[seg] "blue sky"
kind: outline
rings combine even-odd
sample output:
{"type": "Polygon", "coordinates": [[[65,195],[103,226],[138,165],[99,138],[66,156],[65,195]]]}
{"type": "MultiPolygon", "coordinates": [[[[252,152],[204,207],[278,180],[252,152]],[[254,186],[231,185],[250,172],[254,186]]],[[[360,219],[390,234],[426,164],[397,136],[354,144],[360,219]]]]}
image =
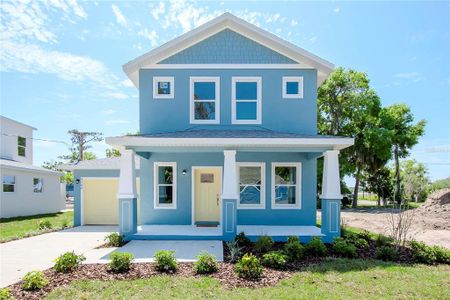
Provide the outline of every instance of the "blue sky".
{"type": "MultiPolygon", "coordinates": [[[[1,114],[36,127],[35,138],[69,142],[67,131],[72,128],[103,132],[105,136],[119,135],[138,130],[138,92],[127,79],[121,68],[124,63],[177,36],[223,13],[228,11],[340,66],[351,68],[368,73],[372,85],[378,92],[385,106],[399,101],[409,104],[417,120],[422,118],[427,120],[426,134],[412,152],[413,157],[426,164],[433,180],[450,176],[450,2],[263,2],[259,1],[213,2],[193,2],[93,1],[79,2],[75,0],[29,1],[4,1],[0,3],[0,38],[1,114]]],[[[40,164],[67,152],[67,146],[61,143],[35,140],[35,164],[40,164]]],[[[93,152],[102,157],[107,146],[103,143],[94,144],[93,152]]]]}

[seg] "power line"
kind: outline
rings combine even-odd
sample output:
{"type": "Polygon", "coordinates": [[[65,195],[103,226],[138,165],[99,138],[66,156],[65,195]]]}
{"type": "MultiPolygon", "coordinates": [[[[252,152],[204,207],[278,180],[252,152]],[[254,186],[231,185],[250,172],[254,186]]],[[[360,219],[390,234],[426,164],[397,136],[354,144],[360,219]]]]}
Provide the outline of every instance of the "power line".
{"type": "MultiPolygon", "coordinates": [[[[53,140],[44,139],[34,138],[28,138],[30,139],[40,141],[56,143],[64,144],[70,147],[72,146],[72,145],[68,143],[63,141],[53,140]]],[[[2,135],[6,136],[15,137],[20,137],[17,135],[10,134],[4,133],[2,133],[2,135]]]]}

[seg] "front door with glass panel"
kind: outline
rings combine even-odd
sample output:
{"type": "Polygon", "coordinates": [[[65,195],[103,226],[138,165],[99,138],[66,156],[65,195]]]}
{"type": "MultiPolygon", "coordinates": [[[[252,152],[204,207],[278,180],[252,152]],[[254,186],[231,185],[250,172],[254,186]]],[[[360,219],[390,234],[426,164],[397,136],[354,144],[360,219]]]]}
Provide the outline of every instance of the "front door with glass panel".
{"type": "Polygon", "coordinates": [[[220,199],[221,177],[221,168],[195,168],[194,173],[194,221],[197,226],[215,226],[219,225],[220,217],[220,199]]]}

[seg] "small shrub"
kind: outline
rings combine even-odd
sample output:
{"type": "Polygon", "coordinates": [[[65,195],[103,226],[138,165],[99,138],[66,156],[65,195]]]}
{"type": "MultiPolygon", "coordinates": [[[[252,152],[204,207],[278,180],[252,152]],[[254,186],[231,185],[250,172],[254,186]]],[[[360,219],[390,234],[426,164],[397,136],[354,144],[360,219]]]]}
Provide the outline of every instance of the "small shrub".
{"type": "Polygon", "coordinates": [[[175,256],[175,251],[171,250],[160,250],[154,253],[155,265],[156,270],[160,271],[161,272],[174,272],[177,270],[178,266],[175,256]]]}
{"type": "Polygon", "coordinates": [[[237,243],[239,247],[250,247],[252,246],[252,242],[250,240],[245,234],[244,232],[240,232],[235,238],[235,240],[237,243]]]}
{"type": "Polygon", "coordinates": [[[226,243],[226,244],[229,251],[229,258],[230,262],[234,263],[235,262],[242,257],[242,248],[238,245],[237,241],[230,241],[226,243]]]}
{"type": "Polygon", "coordinates": [[[432,247],[428,247],[425,243],[416,241],[411,241],[410,244],[414,259],[420,263],[431,264],[435,263],[437,258],[435,253],[432,247]]]}
{"type": "Polygon", "coordinates": [[[356,247],[351,243],[350,243],[343,239],[338,238],[334,240],[333,246],[333,250],[337,255],[350,258],[353,258],[357,256],[356,247]]]}
{"type": "Polygon", "coordinates": [[[40,222],[39,220],[38,229],[41,230],[45,230],[50,229],[52,228],[52,224],[51,224],[50,220],[41,220],[40,222]]]}
{"type": "Polygon", "coordinates": [[[378,248],[377,249],[375,255],[376,258],[385,261],[395,261],[398,259],[399,255],[398,251],[395,247],[387,245],[386,245],[378,248]]]}
{"type": "Polygon", "coordinates": [[[69,224],[67,220],[63,220],[61,224],[61,226],[64,230],[64,228],[68,228],[69,227],[68,223],[69,224]]]}
{"type": "Polygon", "coordinates": [[[391,246],[393,244],[394,240],[393,238],[385,236],[381,234],[380,233],[377,237],[376,241],[376,245],[379,247],[384,246],[391,246]]]}
{"type": "Polygon", "coordinates": [[[194,265],[194,271],[198,274],[210,274],[216,272],[218,269],[218,263],[215,256],[206,252],[202,252],[198,255],[197,256],[197,260],[194,265]]]}
{"type": "Polygon", "coordinates": [[[298,236],[289,236],[287,239],[287,243],[291,243],[300,242],[300,241],[298,236]]]}
{"type": "Polygon", "coordinates": [[[255,245],[255,249],[257,252],[262,254],[271,251],[273,246],[273,241],[271,237],[266,235],[264,236],[262,236],[256,241],[255,245]]]}
{"type": "Polygon", "coordinates": [[[262,260],[262,264],[265,266],[275,269],[282,270],[286,268],[287,256],[281,252],[279,251],[271,251],[271,252],[264,254],[262,260]]]}
{"type": "Polygon", "coordinates": [[[356,239],[353,243],[353,245],[354,245],[359,249],[367,249],[369,248],[369,244],[368,241],[362,238],[360,238],[356,239]]]}
{"type": "Polygon", "coordinates": [[[13,299],[13,297],[11,293],[9,288],[1,288],[0,291],[0,300],[8,300],[13,299]]]}
{"type": "Polygon", "coordinates": [[[258,258],[252,254],[247,253],[237,262],[235,266],[235,270],[239,277],[252,280],[255,280],[260,278],[262,274],[263,269],[262,268],[260,262],[258,258]]]}
{"type": "Polygon", "coordinates": [[[320,237],[314,237],[310,242],[305,245],[305,253],[312,256],[317,256],[322,257],[326,255],[327,248],[326,247],[322,241],[320,237]]]}
{"type": "Polygon", "coordinates": [[[356,234],[357,237],[361,239],[363,239],[368,242],[372,240],[372,235],[369,231],[365,230],[363,230],[363,231],[356,234]]]}
{"type": "Polygon", "coordinates": [[[112,233],[111,233],[105,237],[105,241],[106,241],[108,246],[115,247],[120,247],[123,243],[123,236],[118,233],[114,232],[112,233]]]}
{"type": "Polygon", "coordinates": [[[31,271],[26,274],[22,279],[22,289],[27,290],[37,290],[41,289],[49,284],[49,283],[48,279],[44,276],[43,272],[39,271],[31,271]]]}
{"type": "Polygon", "coordinates": [[[109,256],[110,260],[109,265],[111,270],[118,273],[125,272],[129,270],[131,266],[131,263],[134,258],[133,254],[126,252],[114,252],[109,256]]]}
{"type": "Polygon", "coordinates": [[[80,265],[85,259],[86,258],[82,255],[77,255],[73,252],[67,252],[57,257],[59,258],[55,259],[55,263],[54,267],[55,271],[65,273],[70,272],[80,265]]]}
{"type": "Polygon", "coordinates": [[[304,247],[300,244],[297,237],[297,240],[293,239],[289,240],[288,238],[288,242],[285,244],[283,249],[286,255],[287,255],[287,259],[292,262],[300,260],[303,256],[304,251],[304,247]]]}
{"type": "Polygon", "coordinates": [[[446,249],[443,247],[437,246],[433,246],[432,248],[434,252],[436,259],[436,261],[437,263],[450,264],[450,251],[446,249]]]}

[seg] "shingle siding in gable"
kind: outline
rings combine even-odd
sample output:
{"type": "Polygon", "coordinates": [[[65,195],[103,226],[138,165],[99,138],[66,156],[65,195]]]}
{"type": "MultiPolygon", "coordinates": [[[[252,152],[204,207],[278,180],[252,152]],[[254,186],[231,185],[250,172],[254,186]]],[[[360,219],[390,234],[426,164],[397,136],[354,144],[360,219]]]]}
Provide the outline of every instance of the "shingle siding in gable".
{"type": "Polygon", "coordinates": [[[228,63],[239,64],[292,64],[296,62],[289,58],[249,39],[229,29],[226,29],[190,47],[160,62],[162,64],[224,64],[228,63]]]}

